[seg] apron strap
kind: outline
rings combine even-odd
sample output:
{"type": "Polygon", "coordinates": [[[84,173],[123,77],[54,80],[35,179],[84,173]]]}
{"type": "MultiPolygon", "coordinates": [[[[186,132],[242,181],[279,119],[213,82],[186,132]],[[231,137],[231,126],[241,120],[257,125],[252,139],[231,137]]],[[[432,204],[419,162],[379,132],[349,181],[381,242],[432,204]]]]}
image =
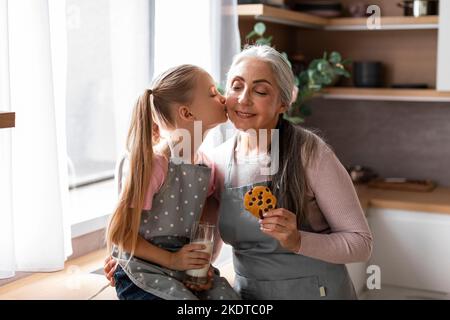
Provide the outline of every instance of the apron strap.
{"type": "Polygon", "coordinates": [[[225,175],[225,179],[224,184],[225,188],[230,188],[232,187],[232,183],[231,178],[232,180],[232,174],[234,158],[238,135],[240,133],[236,132],[233,138],[232,146],[231,150],[227,156],[226,166],[227,170],[227,174],[225,175]]]}
{"type": "Polygon", "coordinates": [[[177,164],[182,164],[186,163],[185,159],[181,157],[179,157],[175,154],[174,150],[174,146],[172,143],[172,141],[167,141],[167,144],[169,148],[170,152],[170,157],[169,162],[171,162],[174,164],[179,165],[177,164]]]}
{"type": "MultiPolygon", "coordinates": [[[[235,151],[237,144],[238,139],[239,137],[239,133],[236,133],[234,137],[231,139],[233,139],[231,152],[228,154],[226,163],[227,173],[225,176],[224,186],[227,188],[232,188],[232,180],[233,166],[235,159],[235,151]]],[[[278,153],[279,151],[279,146],[275,145],[273,150],[271,150],[270,155],[271,162],[272,164],[274,160],[272,154],[274,153],[278,153]]],[[[264,181],[265,184],[268,185],[271,183],[272,177],[271,172],[267,172],[266,177],[264,181]]],[[[276,159],[277,162],[280,159],[276,159]]]]}

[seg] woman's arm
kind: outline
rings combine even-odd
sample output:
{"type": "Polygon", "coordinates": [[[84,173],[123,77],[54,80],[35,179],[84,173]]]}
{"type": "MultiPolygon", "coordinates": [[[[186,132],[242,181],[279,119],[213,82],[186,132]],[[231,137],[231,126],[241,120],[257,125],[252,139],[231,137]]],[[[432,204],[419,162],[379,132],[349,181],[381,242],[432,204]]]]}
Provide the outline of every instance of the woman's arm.
{"type": "MultiPolygon", "coordinates": [[[[326,234],[300,231],[301,243],[299,254],[333,263],[345,264],[346,263],[367,261],[371,255],[373,239],[354,187],[349,175],[332,150],[327,147],[322,146],[316,163],[311,169],[307,169],[307,179],[320,211],[312,213],[317,215],[321,213],[324,217],[310,217],[310,220],[324,219],[329,226],[329,230],[326,234]]],[[[311,221],[313,226],[315,221],[311,221]]]]}

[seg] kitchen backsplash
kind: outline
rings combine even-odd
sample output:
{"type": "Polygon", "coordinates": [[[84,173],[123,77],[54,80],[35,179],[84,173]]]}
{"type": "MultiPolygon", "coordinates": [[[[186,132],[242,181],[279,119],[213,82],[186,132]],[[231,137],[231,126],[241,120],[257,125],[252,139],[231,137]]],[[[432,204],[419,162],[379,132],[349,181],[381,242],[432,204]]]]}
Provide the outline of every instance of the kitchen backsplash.
{"type": "Polygon", "coordinates": [[[432,179],[442,186],[450,187],[450,103],[424,102],[400,102],[337,100],[317,99],[309,103],[312,108],[312,116],[308,117],[304,125],[305,127],[319,129],[326,141],[332,146],[340,160],[346,167],[357,164],[370,167],[383,177],[404,177],[414,179],[432,179]]]}

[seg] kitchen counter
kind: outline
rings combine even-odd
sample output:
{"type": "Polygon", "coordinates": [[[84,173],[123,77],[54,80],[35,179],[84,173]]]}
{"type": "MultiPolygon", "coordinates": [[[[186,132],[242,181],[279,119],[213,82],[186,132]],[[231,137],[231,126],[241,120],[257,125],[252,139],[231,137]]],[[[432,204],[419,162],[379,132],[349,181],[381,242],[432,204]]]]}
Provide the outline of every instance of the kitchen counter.
{"type": "Polygon", "coordinates": [[[0,128],[10,128],[15,126],[15,113],[13,112],[8,112],[0,111],[0,128]]]}
{"type": "Polygon", "coordinates": [[[355,184],[355,188],[357,192],[362,208],[365,210],[370,207],[390,209],[394,209],[437,213],[450,214],[450,188],[444,187],[437,187],[433,190],[429,192],[403,191],[379,189],[375,188],[370,188],[366,185],[362,184],[355,184]]]}

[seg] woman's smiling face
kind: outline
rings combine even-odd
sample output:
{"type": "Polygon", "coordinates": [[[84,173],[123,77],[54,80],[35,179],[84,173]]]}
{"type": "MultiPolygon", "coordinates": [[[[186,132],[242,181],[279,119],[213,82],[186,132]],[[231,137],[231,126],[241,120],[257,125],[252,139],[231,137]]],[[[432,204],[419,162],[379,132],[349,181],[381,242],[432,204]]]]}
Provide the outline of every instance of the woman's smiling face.
{"type": "Polygon", "coordinates": [[[227,109],[229,118],[233,123],[237,129],[244,131],[250,129],[258,130],[261,129],[271,129],[275,128],[280,114],[287,110],[282,104],[280,96],[280,91],[272,70],[268,63],[260,59],[252,57],[245,57],[230,70],[227,92],[227,109]]]}

